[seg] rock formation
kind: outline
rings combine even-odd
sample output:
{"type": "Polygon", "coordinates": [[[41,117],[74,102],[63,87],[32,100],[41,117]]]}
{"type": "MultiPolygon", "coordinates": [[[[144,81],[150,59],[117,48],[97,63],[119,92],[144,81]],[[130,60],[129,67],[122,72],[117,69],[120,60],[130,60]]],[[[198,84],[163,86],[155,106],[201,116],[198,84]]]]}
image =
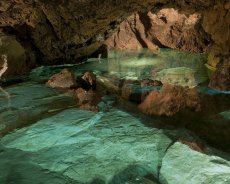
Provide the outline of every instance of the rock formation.
{"type": "Polygon", "coordinates": [[[76,78],[73,72],[66,68],[55,74],[48,80],[46,84],[51,87],[54,88],[62,89],[64,92],[72,94],[76,97],[76,105],[80,107],[82,109],[94,111],[99,111],[97,105],[101,100],[101,95],[96,89],[96,75],[92,73],[94,72],[87,71],[80,77],[82,78],[76,79],[76,78]]]}
{"type": "Polygon", "coordinates": [[[160,92],[156,91],[152,91],[139,106],[139,108],[143,113],[151,115],[162,115],[171,116],[184,109],[187,108],[197,111],[201,109],[199,96],[195,88],[194,89],[184,88],[180,86],[175,86],[167,84],[164,84],[160,92]]]}
{"type": "Polygon", "coordinates": [[[133,49],[148,48],[155,51],[158,47],[164,47],[183,50],[187,51],[198,52],[202,52],[206,50],[208,45],[210,41],[208,36],[202,28],[201,23],[201,13],[194,13],[188,16],[172,8],[165,8],[156,13],[148,12],[144,13],[142,12],[136,13],[127,18],[124,22],[122,22],[117,32],[114,33],[106,42],[109,48],[122,49],[133,49]]]}
{"type": "MultiPolygon", "coordinates": [[[[110,0],[101,1],[85,0],[70,0],[66,2],[62,0],[55,1],[33,0],[2,0],[0,8],[0,30],[8,35],[15,35],[17,39],[24,48],[35,56],[38,64],[45,63],[76,62],[82,58],[94,54],[103,45],[105,40],[109,38],[118,28],[121,22],[134,13],[139,12],[133,15],[126,25],[133,29],[132,31],[137,37],[139,46],[152,48],[156,45],[160,47],[167,47],[193,51],[208,51],[215,47],[219,48],[218,56],[221,57],[229,53],[230,49],[230,36],[229,32],[230,18],[230,9],[229,2],[225,0],[206,0],[194,0],[188,1],[182,0],[174,0],[173,2],[168,0],[155,0],[138,1],[130,0],[124,1],[118,0],[114,1],[110,0]],[[179,21],[175,22],[173,18],[177,17],[179,21]],[[130,23],[136,23],[130,27],[130,23]],[[151,23],[149,20],[155,20],[151,23]],[[175,10],[169,9],[174,8],[175,10]]],[[[30,58],[27,53],[27,60],[30,58]]]]}
{"type": "Polygon", "coordinates": [[[77,87],[76,79],[75,78],[74,73],[67,69],[63,69],[62,71],[58,73],[53,75],[47,83],[47,85],[48,85],[54,88],[70,88],[77,87]]]}

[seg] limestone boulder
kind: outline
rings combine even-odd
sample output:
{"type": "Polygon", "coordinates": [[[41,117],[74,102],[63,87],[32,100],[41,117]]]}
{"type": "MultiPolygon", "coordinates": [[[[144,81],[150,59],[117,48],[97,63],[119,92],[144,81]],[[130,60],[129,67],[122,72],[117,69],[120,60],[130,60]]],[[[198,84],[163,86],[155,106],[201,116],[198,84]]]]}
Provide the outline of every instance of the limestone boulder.
{"type": "Polygon", "coordinates": [[[226,184],[230,182],[230,163],[226,160],[217,156],[213,156],[198,152],[189,148],[190,147],[179,142],[177,142],[168,149],[162,161],[162,165],[160,171],[160,182],[162,183],[175,184],[173,183],[182,184],[208,183],[212,184],[221,183],[226,184]]]}

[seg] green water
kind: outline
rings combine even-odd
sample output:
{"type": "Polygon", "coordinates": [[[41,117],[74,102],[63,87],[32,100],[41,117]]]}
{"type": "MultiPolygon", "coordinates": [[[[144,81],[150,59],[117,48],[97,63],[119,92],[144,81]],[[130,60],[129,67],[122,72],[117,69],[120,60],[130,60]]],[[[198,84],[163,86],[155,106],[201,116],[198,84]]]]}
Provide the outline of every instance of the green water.
{"type": "MultiPolygon", "coordinates": [[[[109,59],[90,58],[86,63],[74,65],[44,66],[34,69],[29,76],[25,77],[23,82],[4,87],[5,92],[0,92],[0,184],[44,184],[82,183],[137,184],[153,184],[157,183],[168,184],[230,183],[230,142],[229,138],[230,118],[230,93],[216,91],[207,87],[207,75],[204,65],[206,61],[205,55],[173,51],[166,49],[155,53],[145,50],[137,52],[130,51],[122,52],[114,51],[109,53],[109,59]],[[201,112],[183,111],[171,117],[146,116],[138,111],[137,104],[120,98],[120,92],[121,84],[116,81],[135,80],[143,79],[159,80],[171,84],[197,88],[205,103],[201,112]],[[76,105],[76,100],[74,96],[46,86],[45,82],[54,74],[62,70],[64,68],[70,68],[77,76],[81,76],[85,71],[90,70],[96,74],[99,86],[106,88],[107,92],[100,103],[101,112],[95,112],[79,109],[76,105]],[[202,152],[190,147],[181,140],[185,140],[193,145],[197,142],[203,145],[202,152]],[[107,110],[103,109],[106,104],[107,110]]],[[[151,87],[143,90],[160,90],[160,87],[151,87]]],[[[139,92],[144,89],[136,84],[135,89],[139,92]]]]}

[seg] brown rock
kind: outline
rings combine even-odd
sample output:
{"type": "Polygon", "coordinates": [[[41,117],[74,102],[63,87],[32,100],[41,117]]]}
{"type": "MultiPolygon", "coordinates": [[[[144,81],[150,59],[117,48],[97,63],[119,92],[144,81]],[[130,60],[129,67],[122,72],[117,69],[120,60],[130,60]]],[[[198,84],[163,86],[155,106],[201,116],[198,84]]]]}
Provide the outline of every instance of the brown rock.
{"type": "Polygon", "coordinates": [[[54,88],[72,88],[77,86],[77,82],[76,84],[74,73],[67,69],[63,69],[62,71],[56,74],[54,74],[46,84],[54,88]]]}
{"type": "Polygon", "coordinates": [[[81,76],[82,82],[81,80],[82,84],[82,87],[85,89],[91,89],[95,90],[96,88],[96,76],[93,72],[89,71],[87,71],[87,73],[86,71],[82,77],[81,76]]]}
{"type": "Polygon", "coordinates": [[[218,62],[217,69],[212,76],[211,81],[210,79],[209,87],[215,89],[225,91],[229,91],[230,89],[230,55],[223,58],[223,59],[219,64],[218,62]]]}
{"type": "Polygon", "coordinates": [[[118,31],[111,36],[107,41],[106,39],[106,43],[109,49],[122,49],[120,50],[126,49],[130,49],[135,50],[144,48],[148,48],[152,50],[157,50],[158,46],[154,44],[151,40],[147,38],[146,32],[146,28],[140,18],[144,15],[141,13],[135,13],[127,18],[125,21],[120,24],[118,31]]]}
{"type": "Polygon", "coordinates": [[[97,91],[93,90],[88,90],[88,91],[82,88],[78,88],[78,89],[74,91],[74,93],[77,97],[79,106],[80,105],[88,104],[90,105],[94,105],[94,106],[98,104],[101,100],[101,96],[97,91]]]}
{"type": "Polygon", "coordinates": [[[200,106],[200,99],[198,93],[195,88],[193,89],[186,88],[179,86],[174,86],[167,84],[165,86],[164,84],[160,92],[156,91],[152,91],[139,106],[139,108],[143,113],[151,115],[162,115],[171,116],[175,114],[181,110],[185,108],[188,108],[197,111],[199,111],[201,107],[200,106]]]}
{"type": "Polygon", "coordinates": [[[121,94],[122,98],[123,98],[130,101],[138,103],[142,102],[141,101],[141,92],[140,81],[126,80],[123,85],[121,89],[121,94]]]}
{"type": "MultiPolygon", "coordinates": [[[[122,1],[118,0],[114,1],[82,1],[70,0],[66,2],[62,0],[56,1],[32,0],[28,1],[24,0],[3,0],[0,5],[0,21],[1,29],[15,35],[23,45],[30,45],[37,54],[42,57],[42,61],[47,61],[53,63],[61,59],[68,61],[88,56],[95,52],[103,43],[105,39],[109,38],[123,20],[133,13],[139,11],[143,12],[152,9],[159,15],[155,17],[158,22],[154,28],[146,15],[138,14],[145,31],[146,35],[134,29],[136,35],[140,34],[138,42],[141,43],[145,37],[152,42],[157,45],[159,40],[162,45],[184,49],[195,50],[203,50],[203,40],[207,45],[209,42],[207,35],[211,35],[211,42],[216,43],[224,50],[229,51],[229,45],[230,38],[229,34],[224,34],[229,32],[229,16],[228,5],[227,1],[197,0],[186,1],[176,0],[172,2],[167,0],[154,0],[136,1],[132,0],[122,1]],[[168,17],[167,13],[157,12],[164,7],[174,7],[184,14],[181,20],[186,20],[175,24],[169,24],[175,16],[168,17]],[[202,27],[199,27],[199,20],[195,27],[193,21],[199,13],[202,18],[202,27]],[[149,37],[149,31],[153,28],[158,31],[155,37],[149,37]],[[196,32],[192,27],[200,31],[203,27],[207,34],[203,35],[196,32]],[[165,24],[169,29],[165,30],[165,24]],[[186,30],[182,27],[180,26],[186,26],[186,30]],[[186,14],[187,18],[183,18],[186,14]],[[201,49],[197,46],[201,45],[201,49]]],[[[135,29],[141,26],[137,22],[137,27],[133,26],[135,29]]],[[[144,41],[144,45],[148,45],[147,42],[144,41]]]]}
{"type": "Polygon", "coordinates": [[[150,21],[150,28],[148,32],[148,38],[157,44],[161,43],[160,44],[161,47],[164,46],[175,49],[180,49],[180,50],[196,52],[201,52],[207,49],[207,44],[208,46],[209,41],[208,37],[205,32],[204,32],[200,23],[201,17],[201,13],[193,13],[188,16],[182,13],[179,13],[178,10],[171,8],[166,8],[159,11],[158,13],[154,14],[150,12],[148,14],[150,21]]]}
{"type": "Polygon", "coordinates": [[[85,110],[87,110],[95,112],[99,112],[99,108],[97,106],[88,104],[84,104],[82,105],[78,108],[85,110]]]}
{"type": "Polygon", "coordinates": [[[142,80],[141,83],[141,89],[142,87],[141,96],[141,102],[143,102],[146,97],[146,95],[147,97],[152,90],[151,89],[151,87],[156,86],[161,86],[163,85],[161,81],[148,79],[144,79],[146,80],[142,80]],[[150,89],[147,88],[150,87],[150,89]]]}
{"type": "Polygon", "coordinates": [[[165,8],[154,14],[152,12],[144,13],[136,13],[127,18],[124,22],[122,22],[117,32],[112,35],[112,37],[107,40],[106,43],[110,49],[135,49],[148,48],[152,50],[156,50],[160,47],[166,47],[183,50],[190,51],[194,51],[198,52],[206,50],[207,46],[208,37],[202,29],[200,22],[201,16],[199,13],[195,13],[188,16],[182,13],[180,13],[176,10],[172,8],[165,8]]]}
{"type": "Polygon", "coordinates": [[[230,3],[225,3],[225,9],[224,6],[224,2],[223,0],[223,4],[219,3],[213,8],[207,9],[207,10],[203,12],[202,26],[204,29],[211,37],[214,42],[214,44],[219,46],[220,48],[220,55],[225,55],[229,54],[230,46],[230,36],[229,32],[230,22],[230,11],[228,10],[227,9],[229,5],[228,4],[230,3]]]}

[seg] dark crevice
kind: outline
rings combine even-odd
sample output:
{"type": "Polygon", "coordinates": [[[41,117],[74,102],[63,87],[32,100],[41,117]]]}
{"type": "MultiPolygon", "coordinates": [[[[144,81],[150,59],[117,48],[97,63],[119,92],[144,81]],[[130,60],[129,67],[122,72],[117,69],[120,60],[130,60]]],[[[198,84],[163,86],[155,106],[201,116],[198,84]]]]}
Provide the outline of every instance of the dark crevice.
{"type": "Polygon", "coordinates": [[[148,31],[150,30],[152,26],[151,21],[147,13],[148,12],[139,12],[138,15],[139,13],[139,18],[141,22],[144,26],[145,30],[145,35],[147,36],[148,31]]]}
{"type": "Polygon", "coordinates": [[[131,29],[134,34],[135,34],[138,41],[141,45],[143,48],[148,48],[147,44],[145,42],[141,37],[140,32],[135,28],[136,26],[136,17],[135,15],[134,22],[134,28],[131,24],[130,27],[131,29]]]}
{"type": "Polygon", "coordinates": [[[143,48],[148,48],[148,47],[144,40],[142,39],[140,34],[139,31],[135,30],[134,33],[135,34],[137,39],[143,48]]]}
{"type": "Polygon", "coordinates": [[[154,37],[154,39],[153,37],[151,41],[156,45],[161,48],[170,48],[170,47],[163,45],[158,39],[154,37]]]}
{"type": "MultiPolygon", "coordinates": [[[[3,33],[7,35],[11,35],[16,36],[16,40],[20,43],[25,50],[27,58],[26,58],[28,65],[28,66],[33,63],[31,63],[31,58],[29,57],[32,51],[35,56],[36,64],[40,65],[41,63],[42,65],[42,59],[44,56],[39,49],[35,46],[33,41],[30,40],[32,40],[31,35],[30,26],[29,28],[26,24],[22,24],[24,25],[16,26],[14,28],[9,26],[7,27],[2,28],[3,33]]],[[[31,66],[32,68],[36,66],[31,66]]]]}

